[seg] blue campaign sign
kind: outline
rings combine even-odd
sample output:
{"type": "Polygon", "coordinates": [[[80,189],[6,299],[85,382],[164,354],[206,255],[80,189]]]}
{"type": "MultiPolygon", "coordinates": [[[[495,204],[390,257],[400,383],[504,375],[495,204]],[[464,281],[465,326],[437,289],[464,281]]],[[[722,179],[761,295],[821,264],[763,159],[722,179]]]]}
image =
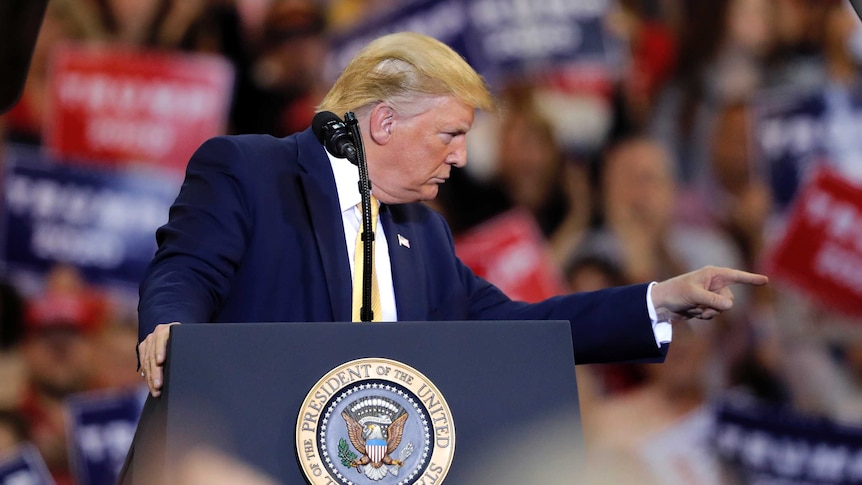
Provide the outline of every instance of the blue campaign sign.
{"type": "Polygon", "coordinates": [[[756,151],[770,182],[779,210],[786,209],[793,200],[799,187],[803,185],[818,166],[827,165],[850,177],[858,179],[862,173],[862,137],[858,136],[862,128],[862,89],[858,86],[847,87],[833,84],[828,84],[815,89],[778,88],[766,92],[756,98],[753,105],[753,135],[756,151]]]}
{"type": "Polygon", "coordinates": [[[70,418],[69,433],[70,458],[78,485],[115,485],[133,438],[147,392],[146,387],[135,391],[84,393],[73,396],[66,403],[70,418]]]}
{"type": "Polygon", "coordinates": [[[717,408],[714,438],[714,444],[719,456],[736,468],[745,483],[755,483],[760,485],[847,484],[862,484],[862,428],[843,425],[824,419],[800,415],[789,411],[748,402],[744,403],[723,404],[717,408]]]}
{"type": "Polygon", "coordinates": [[[617,41],[607,34],[603,20],[611,4],[610,0],[557,0],[540,2],[531,0],[414,0],[403,2],[366,22],[345,35],[332,40],[328,69],[331,76],[337,74],[360,48],[381,35],[399,31],[413,31],[428,35],[445,43],[460,53],[481,74],[492,84],[505,76],[529,73],[567,63],[586,62],[607,65],[616,53],[617,41]]]}
{"type": "Polygon", "coordinates": [[[2,257],[9,270],[43,273],[57,262],[75,264],[94,283],[136,286],[155,250],[154,230],[168,220],[168,210],[178,191],[180,182],[177,177],[161,172],[116,168],[84,167],[56,162],[36,149],[9,145],[6,150],[6,167],[3,181],[4,187],[2,257]]]}
{"type": "Polygon", "coordinates": [[[0,485],[55,485],[54,481],[49,473],[42,457],[33,445],[27,444],[18,448],[14,453],[3,458],[0,462],[0,485]]]}
{"type": "Polygon", "coordinates": [[[772,189],[778,209],[783,211],[792,202],[799,188],[817,165],[829,158],[828,112],[826,100],[822,91],[803,91],[782,89],[760,95],[755,101],[752,111],[752,130],[756,153],[772,189]]]}
{"type": "Polygon", "coordinates": [[[611,5],[610,0],[561,0],[540,2],[528,0],[465,0],[470,24],[465,34],[465,43],[468,58],[477,70],[491,80],[509,74],[529,73],[575,62],[605,65],[611,61],[616,42],[607,32],[604,19],[611,5]]]}

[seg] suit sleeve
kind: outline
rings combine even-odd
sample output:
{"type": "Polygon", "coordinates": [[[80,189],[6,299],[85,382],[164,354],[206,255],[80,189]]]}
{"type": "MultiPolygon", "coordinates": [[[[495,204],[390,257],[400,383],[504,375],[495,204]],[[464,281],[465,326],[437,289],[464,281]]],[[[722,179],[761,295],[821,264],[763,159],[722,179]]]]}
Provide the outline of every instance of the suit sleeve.
{"type": "Polygon", "coordinates": [[[158,248],[140,286],[139,315],[139,340],[145,338],[158,324],[176,321],[185,322],[208,322],[230,290],[230,281],[244,254],[252,217],[244,193],[245,166],[242,151],[236,143],[224,136],[205,142],[191,158],[181,190],[170,210],[169,221],[156,232],[158,248]]]}
{"type": "Polygon", "coordinates": [[[646,305],[646,293],[648,284],[643,284],[612,288],[597,291],[557,296],[537,303],[527,303],[512,300],[496,287],[484,279],[476,275],[454,255],[454,243],[447,228],[447,232],[455,259],[460,280],[469,301],[469,318],[480,320],[560,320],[569,321],[571,326],[575,359],[577,363],[591,363],[633,361],[660,361],[666,352],[667,346],[658,347],[646,305]]]}

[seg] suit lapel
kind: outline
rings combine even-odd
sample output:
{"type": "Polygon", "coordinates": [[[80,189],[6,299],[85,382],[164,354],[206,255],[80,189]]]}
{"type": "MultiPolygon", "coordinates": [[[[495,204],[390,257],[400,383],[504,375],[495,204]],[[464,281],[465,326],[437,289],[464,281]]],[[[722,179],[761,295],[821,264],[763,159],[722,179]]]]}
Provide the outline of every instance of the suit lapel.
{"type": "Polygon", "coordinates": [[[298,136],[298,162],[305,170],[299,174],[305,197],[306,205],[314,234],[321,256],[324,276],[328,290],[333,317],[336,322],[351,320],[351,282],[345,238],[334,179],[328,157],[320,144],[308,129],[298,136]]]}
{"type": "Polygon", "coordinates": [[[419,245],[421,243],[414,234],[409,225],[397,222],[399,218],[392,212],[397,212],[400,208],[383,205],[379,216],[385,232],[389,251],[398,318],[401,321],[417,321],[427,319],[427,300],[425,267],[419,245]]]}

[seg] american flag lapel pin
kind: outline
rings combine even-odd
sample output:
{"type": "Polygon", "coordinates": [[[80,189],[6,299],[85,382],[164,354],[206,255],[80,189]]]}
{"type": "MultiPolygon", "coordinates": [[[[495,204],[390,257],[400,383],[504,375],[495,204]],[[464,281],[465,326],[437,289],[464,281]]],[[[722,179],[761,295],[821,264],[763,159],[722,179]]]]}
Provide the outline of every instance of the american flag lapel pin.
{"type": "Polygon", "coordinates": [[[397,234],[397,239],[400,246],[405,247],[409,249],[410,247],[410,243],[408,239],[400,234],[397,234]]]}

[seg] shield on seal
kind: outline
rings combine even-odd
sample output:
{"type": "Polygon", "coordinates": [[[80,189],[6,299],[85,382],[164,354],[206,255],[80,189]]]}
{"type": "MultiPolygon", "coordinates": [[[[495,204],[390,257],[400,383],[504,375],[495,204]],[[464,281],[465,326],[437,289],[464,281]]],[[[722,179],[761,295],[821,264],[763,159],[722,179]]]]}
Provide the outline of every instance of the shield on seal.
{"type": "Polygon", "coordinates": [[[386,455],[387,445],[386,441],[381,439],[370,439],[366,441],[366,453],[373,463],[380,463],[386,455]]]}

